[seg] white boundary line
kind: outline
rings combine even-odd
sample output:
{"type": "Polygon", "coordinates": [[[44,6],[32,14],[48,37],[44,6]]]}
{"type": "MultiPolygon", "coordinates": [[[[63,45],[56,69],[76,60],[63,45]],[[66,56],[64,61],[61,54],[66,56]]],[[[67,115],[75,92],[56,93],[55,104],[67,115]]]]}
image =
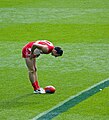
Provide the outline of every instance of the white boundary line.
{"type": "MultiPolygon", "coordinates": [[[[71,96],[67,99],[61,102],[57,105],[46,111],[41,113],[32,119],[32,120],[36,120],[42,116],[48,113],[54,109],[59,107],[60,106],[61,106],[65,103],[72,99],[73,99],[78,96],[85,92],[86,92],[99,85],[105,83],[103,82],[109,81],[109,78],[108,78],[104,80],[103,80],[100,82],[96,84],[95,84],[92,86],[82,91],[75,95],[71,96]]],[[[100,88],[99,90],[101,90],[100,88]]]]}

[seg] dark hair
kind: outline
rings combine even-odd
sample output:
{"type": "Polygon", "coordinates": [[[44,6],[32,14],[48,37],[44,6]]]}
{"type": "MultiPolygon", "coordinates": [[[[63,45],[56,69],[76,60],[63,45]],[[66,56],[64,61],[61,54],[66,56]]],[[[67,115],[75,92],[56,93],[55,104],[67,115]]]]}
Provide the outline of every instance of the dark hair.
{"type": "Polygon", "coordinates": [[[58,53],[61,57],[63,53],[63,50],[59,47],[58,47],[53,48],[57,51],[57,55],[58,53]]]}

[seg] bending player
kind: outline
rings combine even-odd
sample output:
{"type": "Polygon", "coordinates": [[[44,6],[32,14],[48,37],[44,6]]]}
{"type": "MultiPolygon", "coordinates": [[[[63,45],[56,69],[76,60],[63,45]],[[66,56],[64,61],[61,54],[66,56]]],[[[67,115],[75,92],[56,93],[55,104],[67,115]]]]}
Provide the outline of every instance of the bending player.
{"type": "Polygon", "coordinates": [[[34,89],[34,93],[41,94],[45,93],[45,90],[39,86],[37,73],[36,62],[36,58],[40,56],[42,54],[50,54],[56,57],[62,56],[63,52],[63,50],[59,47],[55,47],[50,41],[44,40],[40,40],[36,41],[30,42],[23,47],[22,52],[22,57],[25,58],[25,61],[28,69],[29,77],[31,83],[34,89]]]}

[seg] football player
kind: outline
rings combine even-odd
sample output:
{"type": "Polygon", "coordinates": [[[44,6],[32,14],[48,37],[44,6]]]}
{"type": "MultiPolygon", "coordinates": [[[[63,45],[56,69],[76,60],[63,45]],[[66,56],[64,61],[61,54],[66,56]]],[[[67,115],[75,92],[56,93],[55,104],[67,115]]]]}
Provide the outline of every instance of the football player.
{"type": "Polygon", "coordinates": [[[38,40],[36,41],[30,42],[25,45],[22,49],[22,56],[25,60],[28,70],[29,76],[30,81],[34,89],[34,93],[41,94],[45,93],[45,90],[42,88],[40,86],[38,82],[37,70],[36,65],[36,58],[40,56],[42,54],[50,54],[50,52],[52,56],[57,57],[62,56],[63,52],[63,50],[59,47],[55,47],[50,41],[46,40],[38,40]]]}

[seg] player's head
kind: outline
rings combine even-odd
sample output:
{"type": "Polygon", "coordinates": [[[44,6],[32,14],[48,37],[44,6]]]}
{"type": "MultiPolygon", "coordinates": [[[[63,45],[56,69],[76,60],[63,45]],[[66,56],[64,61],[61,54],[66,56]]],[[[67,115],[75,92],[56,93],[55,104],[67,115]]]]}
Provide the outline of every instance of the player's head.
{"type": "Polygon", "coordinates": [[[51,53],[53,56],[57,57],[62,56],[63,52],[63,50],[59,47],[54,47],[54,48],[51,53]]]}

